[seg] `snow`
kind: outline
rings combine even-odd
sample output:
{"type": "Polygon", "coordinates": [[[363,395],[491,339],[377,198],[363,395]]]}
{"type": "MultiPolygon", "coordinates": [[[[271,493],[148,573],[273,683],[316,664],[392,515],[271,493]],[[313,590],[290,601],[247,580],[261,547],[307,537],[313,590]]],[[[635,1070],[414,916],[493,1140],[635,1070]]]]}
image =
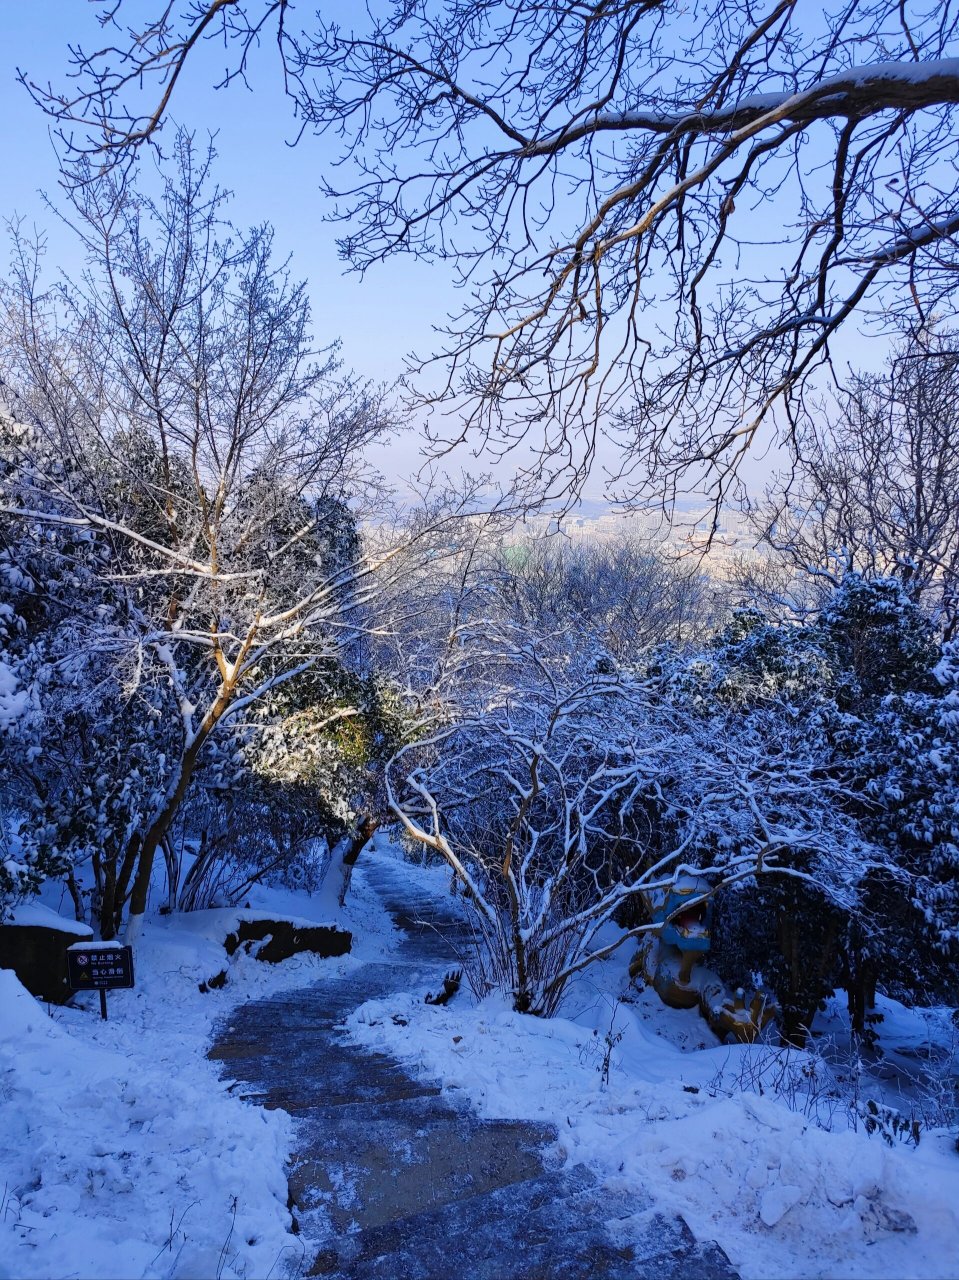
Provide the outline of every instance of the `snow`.
{"type": "MultiPolygon", "coordinates": [[[[359,1043],[389,1053],[412,1069],[461,1092],[485,1117],[542,1119],[556,1125],[567,1160],[591,1164],[620,1186],[647,1190],[662,1211],[683,1215],[698,1238],[717,1240],[746,1280],[771,1280],[775,1277],[944,1280],[959,1276],[959,1160],[949,1132],[924,1132],[918,1147],[885,1144],[880,1136],[850,1129],[842,1117],[829,1133],[773,1096],[742,1092],[736,1083],[745,1064],[773,1051],[767,1046],[721,1046],[696,1011],[669,1010],[648,990],[632,1004],[616,1003],[623,986],[623,962],[613,959],[593,968],[573,989],[563,1016],[546,1021],[514,1013],[499,996],[471,1005],[467,993],[445,1006],[424,1005],[420,992],[367,1002],[348,1021],[351,1036],[359,1043]],[[608,1084],[603,1082],[608,1049],[608,1084]]],[[[894,1006],[907,1036],[919,1037],[929,1021],[884,1001],[892,1025],[894,1006]]]]}
{"type": "Polygon", "coordinates": [[[12,918],[8,923],[24,926],[33,926],[54,929],[83,938],[92,938],[93,932],[90,926],[59,914],[39,901],[29,901],[17,905],[12,912],[12,918]]]}
{"type": "Polygon", "coordinates": [[[854,66],[812,83],[802,90],[751,93],[713,110],[666,113],[653,110],[630,110],[599,115],[591,125],[591,129],[647,129],[659,132],[715,128],[734,123],[741,116],[758,116],[777,113],[777,119],[807,105],[810,99],[829,100],[834,97],[839,101],[852,90],[867,85],[930,85],[939,80],[952,81],[959,79],[959,58],[947,58],[916,61],[895,61],[854,66]]]}
{"type": "Polygon", "coordinates": [[[120,951],[124,949],[124,944],[117,940],[113,940],[107,941],[95,939],[91,941],[85,941],[73,944],[68,949],[69,952],[88,951],[94,952],[107,951],[120,951]]]}
{"type": "MultiPolygon", "coordinates": [[[[932,1280],[959,1275],[959,1162],[946,1134],[926,1134],[917,1149],[889,1146],[861,1131],[824,1132],[771,1097],[710,1095],[709,1085],[726,1064],[753,1049],[720,1047],[685,1054],[622,1006],[614,1020],[624,1039],[613,1049],[608,1086],[604,1088],[601,1069],[610,1014],[605,1004],[577,1018],[542,1022],[514,1013],[497,1000],[435,1008],[410,995],[367,1004],[350,1019],[351,1032],[358,1042],[383,1050],[464,1093],[484,1116],[543,1119],[557,1125],[568,1160],[589,1162],[622,1185],[647,1189],[662,1210],[684,1215],[697,1237],[717,1240],[746,1280],[776,1277],[927,1277],[932,1280]],[[406,1023],[398,1030],[394,1014],[406,1023]]],[[[696,1012],[667,1011],[675,1018],[698,1021],[696,1012]]]]}
{"type": "Polygon", "coordinates": [[[230,933],[236,932],[241,921],[255,922],[267,918],[273,921],[289,923],[294,929],[325,927],[336,928],[338,922],[331,918],[328,910],[318,913],[318,918],[302,915],[288,914],[275,908],[265,907],[254,909],[227,907],[200,910],[177,916],[160,918],[156,926],[162,930],[167,927],[166,921],[172,921],[172,928],[179,932],[185,932],[206,940],[222,943],[230,933]]]}
{"type": "MultiPolygon", "coordinates": [[[[588,1162],[616,1186],[647,1191],[661,1212],[682,1214],[698,1237],[717,1240],[746,1280],[776,1277],[943,1280],[959,1275],[959,1160],[945,1132],[924,1132],[918,1150],[844,1127],[826,1133],[771,1094],[743,1093],[736,1082],[768,1047],[722,1046],[696,1012],[667,1009],[648,989],[621,1003],[626,956],[596,965],[576,982],[562,1017],[546,1021],[515,1014],[500,997],[473,1004],[465,989],[447,1006],[424,1005],[421,990],[367,1002],[348,1021],[351,1036],[444,1083],[487,1116],[552,1121],[568,1162],[588,1162]]],[[[270,966],[241,951],[228,960],[221,942],[238,915],[233,909],[147,920],[138,952],[136,989],[110,993],[110,1021],[100,1022],[95,992],[79,997],[76,1007],[48,1010],[27,994],[9,971],[0,971],[0,1280],[121,1275],[157,1280],[276,1278],[301,1265],[304,1244],[290,1233],[285,1167],[293,1143],[290,1117],[245,1102],[205,1056],[215,1026],[238,1002],[352,970],[391,947],[392,924],[366,887],[362,858],[341,924],[355,932],[354,954],[326,962],[307,954],[270,966]],[[198,985],[226,968],[225,988],[201,995],[198,985]]],[[[882,1001],[883,1029],[904,1050],[917,1050],[945,1032],[943,1018],[882,1001]]],[[[257,888],[249,911],[294,916],[306,923],[327,923],[328,908],[319,896],[257,888]]],[[[412,885],[449,895],[448,871],[401,864],[412,885]]],[[[843,1022],[838,999],[827,1010],[822,1026],[831,1033],[843,1022]]]]}
{"type": "MultiPolygon", "coordinates": [[[[7,970],[0,991],[5,1018],[0,1057],[3,1067],[3,1179],[6,1191],[0,1253],[10,1276],[166,1276],[243,1274],[241,1262],[264,1276],[282,1248],[289,1247],[283,1169],[289,1138],[287,1117],[258,1111],[227,1095],[198,1051],[196,1024],[176,1036],[167,1009],[157,1008],[154,990],[150,1009],[120,1009],[120,993],[110,996],[115,1020],[98,1026],[88,1010],[72,1010],[56,1021],[44,1014],[7,970]],[[251,1150],[263,1157],[251,1162],[251,1150]]],[[[146,1007],[145,992],[130,993],[146,1007]]]]}
{"type": "Polygon", "coordinates": [[[15,674],[8,664],[0,660],[0,730],[7,730],[24,714],[29,704],[29,692],[19,688],[19,683],[15,674]]]}
{"type": "MultiPolygon", "coordinates": [[[[204,912],[199,920],[176,915],[146,922],[138,949],[136,989],[109,993],[109,1021],[99,1020],[97,993],[81,994],[73,1007],[47,1008],[30,996],[9,970],[0,970],[0,1280],[48,1277],[243,1278],[279,1276],[300,1264],[304,1246],[290,1231],[285,1165],[291,1150],[292,1124],[285,1112],[264,1110],[238,1098],[205,1055],[215,1026],[238,1002],[350,970],[362,962],[364,951],[332,961],[304,953],[278,965],[260,963],[242,951],[228,959],[221,943],[237,913],[204,912]],[[197,985],[225,968],[229,977],[224,989],[201,994],[197,985]]],[[[391,927],[383,912],[364,894],[362,870],[357,870],[354,899],[338,923],[381,946],[391,927]]],[[[262,889],[255,894],[256,908],[276,914],[293,905],[293,895],[262,889]]],[[[320,906],[298,893],[296,916],[306,924],[326,923],[320,906]]],[[[37,904],[27,915],[48,914],[37,904]]]]}

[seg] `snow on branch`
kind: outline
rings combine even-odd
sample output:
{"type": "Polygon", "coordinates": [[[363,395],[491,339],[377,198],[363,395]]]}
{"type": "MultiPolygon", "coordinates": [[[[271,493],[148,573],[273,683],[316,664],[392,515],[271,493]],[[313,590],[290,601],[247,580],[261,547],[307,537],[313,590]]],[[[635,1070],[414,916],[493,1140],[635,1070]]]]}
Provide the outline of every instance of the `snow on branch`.
{"type": "Polygon", "coordinates": [[[617,943],[595,946],[597,932],[621,914],[626,905],[696,875],[716,888],[776,870],[817,877],[838,900],[848,897],[855,869],[868,865],[838,807],[818,749],[805,741],[786,707],[766,706],[747,715],[708,715],[664,701],[647,681],[625,674],[617,678],[572,669],[568,656],[547,660],[553,679],[543,680],[538,664],[518,657],[500,676],[515,693],[504,699],[505,685],[480,683],[477,711],[400,750],[388,767],[388,800],[409,838],[432,848],[446,858],[480,920],[490,982],[510,992],[517,1010],[553,1013],[570,976],[647,927],[622,927],[617,943]]]}

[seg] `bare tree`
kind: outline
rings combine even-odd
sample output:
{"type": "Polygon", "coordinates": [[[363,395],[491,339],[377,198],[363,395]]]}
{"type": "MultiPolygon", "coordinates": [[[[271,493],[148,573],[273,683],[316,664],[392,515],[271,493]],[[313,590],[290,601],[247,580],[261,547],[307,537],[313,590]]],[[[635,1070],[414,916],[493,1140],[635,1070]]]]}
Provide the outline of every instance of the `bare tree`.
{"type": "MultiPolygon", "coordinates": [[[[545,658],[532,640],[510,650],[508,634],[480,645],[475,657],[486,678],[476,682],[473,712],[398,752],[387,769],[388,798],[408,837],[445,857],[462,888],[480,939],[481,970],[470,978],[481,994],[491,985],[511,994],[516,1010],[548,1015],[555,1012],[570,978],[627,941],[660,926],[647,923],[599,934],[637,895],[658,895],[695,874],[715,889],[767,870],[812,877],[847,903],[868,857],[838,807],[822,751],[785,704],[705,718],[690,710],[681,714],[656,695],[651,685],[594,672],[563,655],[545,658]]],[[[699,895],[686,901],[687,910],[706,900],[699,895]]]]}
{"type": "Polygon", "coordinates": [[[73,51],[74,84],[68,93],[26,80],[73,146],[113,158],[157,136],[183,68],[209,41],[233,54],[220,85],[242,77],[260,39],[272,35],[300,130],[341,136],[353,182],[327,189],[348,221],[342,252],[359,270],[396,252],[453,260],[472,299],[452,323],[427,390],[452,415],[435,428],[438,449],[474,433],[500,450],[525,439],[535,454],[529,470],[554,495],[574,490],[593,461],[599,426],[618,421],[625,450],[620,489],[634,495],[655,475],[655,497],[666,501],[691,474],[721,499],[762,423],[774,420],[785,434],[807,379],[829,364],[831,338],[857,314],[880,325],[950,310],[956,274],[955,106],[959,101],[956,7],[909,0],[836,0],[823,11],[792,0],[713,0],[694,15],[676,0],[631,0],[607,5],[511,0],[381,4],[345,24],[321,16],[303,28],[285,0],[160,0],[146,18],[130,17],[124,0],[103,5],[104,48],[73,51]]]}
{"type": "Polygon", "coordinates": [[[759,594],[800,608],[817,606],[849,572],[898,578],[913,601],[922,604],[938,623],[947,641],[954,636],[959,618],[959,350],[952,334],[926,334],[900,347],[883,374],[856,376],[842,395],[831,423],[824,408],[804,419],[799,456],[790,473],[750,510],[752,523],[780,565],[793,576],[793,582],[749,583],[759,594]]]}
{"type": "Polygon", "coordinates": [[[76,187],[73,213],[90,261],[82,279],[42,291],[32,248],[15,234],[15,272],[3,292],[2,339],[7,395],[22,427],[6,430],[1,512],[19,524],[72,529],[97,542],[95,563],[122,599],[116,626],[90,620],[84,641],[121,665],[125,689],[151,689],[144,706],[170,737],[156,758],[157,798],[130,826],[105,879],[102,918],[110,928],[129,895],[129,936],[135,937],[146,907],[154,856],[166,840],[201,761],[224,735],[282,687],[320,669],[361,661],[363,637],[377,626],[369,608],[375,595],[387,595],[414,547],[426,555],[451,541],[450,506],[439,498],[402,525],[390,523],[387,497],[373,485],[362,451],[390,425],[377,393],[337,376],[333,355],[312,349],[305,289],[271,261],[271,232],[263,227],[238,237],[223,219],[224,196],[210,181],[211,152],[198,155],[188,135],[177,139],[177,172],[148,197],[118,170],[76,187]],[[365,500],[375,495],[381,519],[359,536],[365,500]]]}
{"type": "Polygon", "coordinates": [[[534,538],[504,543],[491,570],[497,583],[494,613],[535,634],[562,633],[569,649],[584,652],[591,646],[610,655],[616,662],[634,662],[645,649],[667,642],[685,643],[703,636],[714,621],[716,588],[696,561],[680,559],[652,541],[624,534],[610,539],[571,540],[558,536],[534,538]]]}

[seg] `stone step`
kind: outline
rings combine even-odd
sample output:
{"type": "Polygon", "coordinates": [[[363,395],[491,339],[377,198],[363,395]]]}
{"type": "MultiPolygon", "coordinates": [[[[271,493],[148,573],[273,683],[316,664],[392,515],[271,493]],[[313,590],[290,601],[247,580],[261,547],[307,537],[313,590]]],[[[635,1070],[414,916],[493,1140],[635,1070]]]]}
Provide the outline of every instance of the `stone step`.
{"type": "Polygon", "coordinates": [[[725,1255],[713,1242],[698,1243],[682,1219],[662,1217],[633,1195],[601,1185],[589,1171],[580,1166],[568,1171],[544,1175],[527,1182],[456,1202],[442,1210],[418,1214],[344,1237],[318,1253],[310,1274],[334,1280],[443,1280],[460,1275],[475,1280],[738,1280],[725,1255]]]}
{"type": "MultiPolygon", "coordinates": [[[[271,1044],[285,1036],[293,1037],[338,1028],[356,1008],[367,1000],[380,998],[399,989],[422,989],[422,997],[441,988],[443,975],[454,966],[447,957],[438,963],[428,964],[409,962],[367,965],[345,978],[319,981],[310,987],[289,992],[241,1006],[234,1010],[221,1034],[225,1042],[249,1042],[254,1049],[267,1035],[271,1044]]],[[[221,1056],[219,1043],[215,1048],[214,1056],[221,1056]]]]}
{"type": "Polygon", "coordinates": [[[458,1112],[436,1099],[414,1098],[372,1110],[365,1106],[330,1108],[305,1116],[298,1131],[299,1149],[305,1154],[295,1161],[289,1176],[291,1195],[301,1214],[316,1211],[337,1234],[378,1226],[537,1177],[544,1168],[544,1149],[555,1144],[556,1134],[552,1127],[520,1121],[483,1121],[466,1111],[458,1112]]]}
{"type": "Polygon", "coordinates": [[[625,1219],[608,1224],[608,1236],[613,1244],[628,1252],[633,1267],[632,1276],[645,1280],[740,1280],[727,1256],[714,1241],[698,1241],[682,1217],[667,1217],[657,1211],[646,1211],[630,1219],[625,1219]]]}
{"type": "Polygon", "coordinates": [[[479,1257],[466,1240],[459,1249],[446,1247],[440,1256],[429,1252],[423,1257],[413,1248],[362,1260],[334,1272],[316,1271],[307,1274],[327,1276],[327,1280],[540,1280],[739,1280],[722,1251],[712,1244],[700,1245],[693,1243],[689,1249],[679,1254],[637,1256],[632,1246],[616,1247],[597,1226],[579,1230],[565,1229],[545,1243],[521,1243],[514,1249],[507,1238],[491,1252],[479,1257]]]}
{"type": "MultiPolygon", "coordinates": [[[[636,1280],[640,1274],[628,1254],[609,1245],[597,1229],[566,1232],[544,1244],[518,1243],[506,1237],[491,1251],[478,1255],[467,1238],[451,1247],[447,1241],[439,1251],[428,1247],[421,1253],[416,1245],[371,1259],[364,1259],[333,1272],[311,1270],[307,1275],[325,1275],[330,1280],[526,1280],[636,1280]]],[[[700,1280],[695,1270],[686,1274],[682,1280],[700,1280]]],[[[649,1272],[650,1280],[659,1280],[658,1273],[649,1272]]]]}
{"type": "Polygon", "coordinates": [[[657,1215],[645,1194],[604,1185],[586,1168],[560,1169],[555,1129],[534,1122],[482,1120],[455,1093],[443,1092],[437,1081],[416,1078],[391,1057],[350,1044],[341,1025],[358,1005],[396,990],[435,991],[473,941],[456,903],[408,892],[401,873],[385,861],[370,864],[370,881],[406,935],[388,958],[234,1010],[210,1054],[234,1080],[233,1093],[264,1106],[285,1108],[295,1117],[297,1154],[290,1175],[291,1207],[310,1257],[317,1249],[313,1274],[344,1280],[604,1280],[735,1280],[728,1261],[716,1245],[697,1243],[683,1220],[657,1215]],[[449,937],[422,923],[431,918],[449,937]]]}
{"type": "Polygon", "coordinates": [[[435,1280],[459,1274],[500,1280],[509,1277],[606,1277],[610,1280],[635,1276],[631,1243],[614,1241],[605,1227],[608,1221],[633,1215],[647,1204],[636,1205],[635,1197],[612,1192],[582,1165],[569,1170],[552,1171],[484,1193],[459,1197],[443,1207],[400,1218],[337,1238],[336,1242],[318,1253],[311,1274],[341,1277],[435,1280]]]}
{"type": "Polygon", "coordinates": [[[268,1052],[242,1057],[227,1057],[231,1074],[241,1085],[233,1093],[270,1108],[281,1107],[294,1113],[310,1112],[323,1108],[362,1104],[368,1109],[409,1098],[427,1098],[440,1094],[440,1085],[429,1080],[411,1077],[394,1059],[379,1053],[343,1048],[305,1038],[286,1052],[277,1052],[273,1045],[268,1052]],[[242,1088],[243,1081],[249,1081],[252,1087],[246,1090],[242,1088]]]}

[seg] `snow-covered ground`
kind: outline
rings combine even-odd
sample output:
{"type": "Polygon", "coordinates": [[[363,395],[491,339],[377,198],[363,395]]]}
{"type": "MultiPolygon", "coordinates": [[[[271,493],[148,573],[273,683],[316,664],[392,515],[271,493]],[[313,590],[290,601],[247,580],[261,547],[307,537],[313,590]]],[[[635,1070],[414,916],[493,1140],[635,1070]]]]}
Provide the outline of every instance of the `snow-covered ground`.
{"type": "MultiPolygon", "coordinates": [[[[350,1020],[351,1035],[464,1092],[484,1116],[547,1119],[556,1124],[569,1160],[590,1162],[609,1178],[650,1192],[663,1209],[682,1213],[698,1236],[717,1239],[747,1280],[763,1277],[959,1277],[959,1159],[946,1132],[924,1132],[918,1149],[850,1131],[841,1116],[827,1133],[771,1095],[741,1094],[738,1081],[770,1050],[721,1047],[697,1014],[669,1010],[647,991],[622,1004],[626,956],[618,956],[582,977],[561,1017],[547,1022],[514,1014],[499,998],[474,1005],[465,990],[446,1008],[424,1005],[422,990],[365,1004],[350,1020]]],[[[286,1262],[299,1263],[304,1247],[291,1233],[284,1166],[290,1152],[291,1124],[283,1112],[263,1110],[238,1098],[205,1057],[214,1025],[239,1001],[337,974],[389,953],[395,936],[389,920],[365,886],[361,860],[343,925],[354,930],[354,953],[339,961],[300,956],[273,967],[240,952],[228,963],[221,942],[235,914],[228,911],[157,920],[147,926],[139,949],[136,990],[110,995],[110,1021],[100,1022],[96,995],[83,996],[79,1007],[48,1010],[26,994],[8,971],[0,971],[0,1279],[46,1277],[220,1278],[242,1280],[284,1275],[286,1262]],[[201,995],[197,985],[229,965],[225,988],[201,995]]],[[[253,907],[321,922],[321,906],[303,894],[258,889],[250,896],[253,907]]],[[[914,1047],[928,1030],[928,1020],[889,1004],[885,1026],[914,1047]]],[[[409,880],[448,893],[446,872],[408,866],[409,880]]],[[[826,1027],[842,1023],[836,1008],[827,1016],[826,1027]]]]}
{"type": "MultiPolygon", "coordinates": [[[[648,991],[623,1004],[625,957],[616,957],[588,972],[571,992],[562,1017],[544,1021],[513,1013],[501,998],[490,997],[475,1006],[465,994],[445,1007],[424,1005],[421,992],[367,1003],[349,1019],[355,1040],[384,1050],[464,1093],[485,1117],[539,1118],[556,1124],[570,1162],[586,1161],[625,1186],[645,1188],[662,1206],[682,1214],[699,1237],[717,1239],[746,1280],[771,1280],[775,1277],[954,1280],[959,1274],[959,1160],[953,1133],[923,1131],[918,1147],[886,1144],[880,1135],[850,1130],[844,1110],[833,1115],[830,1133],[770,1094],[742,1093],[740,1080],[773,1056],[771,1047],[721,1046],[695,1011],[670,1010],[648,991]]],[[[886,1001],[884,1034],[915,1043],[930,1021],[886,1001]]],[[[794,1053],[795,1101],[828,1116],[829,1104],[803,1083],[810,1059],[794,1053]]],[[[438,890],[448,883],[446,872],[436,872],[438,890]]],[[[834,1006],[826,1026],[840,1021],[834,1006]]]]}
{"type": "MultiPolygon", "coordinates": [[[[97,994],[79,996],[76,1007],[51,1008],[32,999],[9,970],[0,970],[0,1280],[134,1277],[233,1280],[284,1276],[284,1261],[300,1258],[304,1247],[290,1232],[285,1164],[290,1152],[291,1124],[285,1112],[264,1110],[237,1098],[206,1056],[215,1022],[240,1001],[350,970],[389,946],[390,920],[364,890],[360,871],[350,905],[338,922],[355,932],[354,954],[334,961],[301,954],[277,966],[257,961],[241,950],[229,961],[221,944],[236,915],[226,910],[157,920],[147,925],[138,950],[135,990],[109,993],[109,1021],[101,1022],[97,994]],[[198,985],[227,967],[230,976],[224,989],[201,994],[198,985]]],[[[252,907],[323,923],[308,896],[258,888],[249,895],[252,907]]]]}

